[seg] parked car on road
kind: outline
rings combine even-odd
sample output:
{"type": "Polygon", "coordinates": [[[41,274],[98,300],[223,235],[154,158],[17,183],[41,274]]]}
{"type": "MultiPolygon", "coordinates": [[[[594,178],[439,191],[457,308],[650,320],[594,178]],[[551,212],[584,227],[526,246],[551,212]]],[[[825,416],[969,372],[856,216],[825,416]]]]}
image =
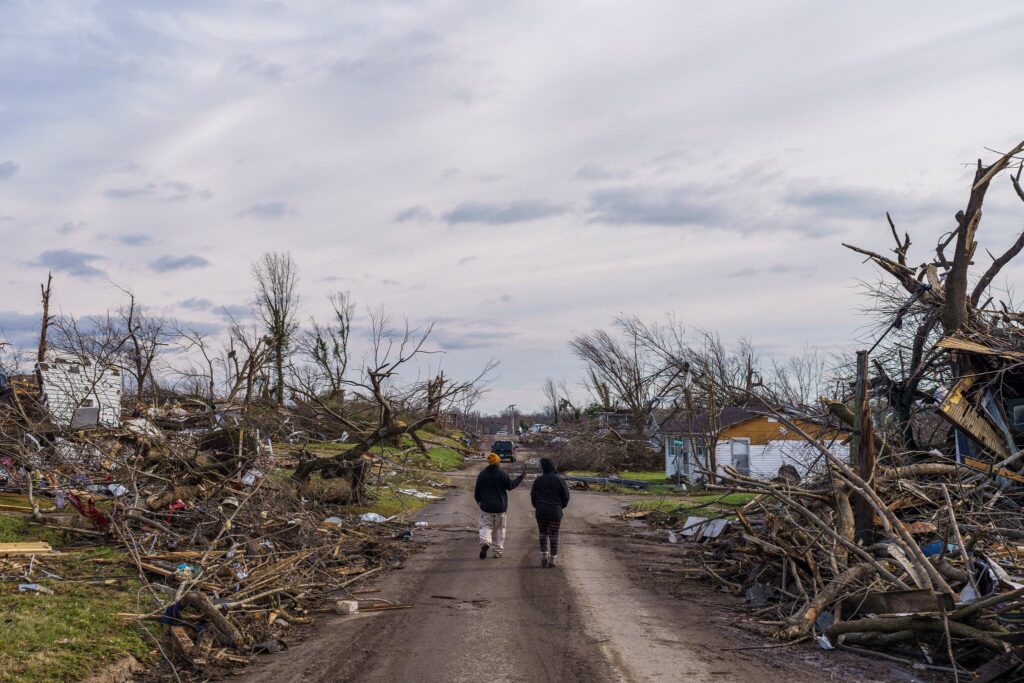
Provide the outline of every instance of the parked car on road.
{"type": "Polygon", "coordinates": [[[515,452],[516,448],[515,444],[510,440],[497,440],[492,444],[491,451],[499,456],[502,461],[508,460],[510,462],[515,462],[516,460],[515,452]]]}

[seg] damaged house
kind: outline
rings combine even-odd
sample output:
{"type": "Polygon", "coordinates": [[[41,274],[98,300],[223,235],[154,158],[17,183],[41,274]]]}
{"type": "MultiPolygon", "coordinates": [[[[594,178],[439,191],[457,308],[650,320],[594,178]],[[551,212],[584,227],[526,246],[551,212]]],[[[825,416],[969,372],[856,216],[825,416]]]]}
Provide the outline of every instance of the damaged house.
{"type": "MultiPolygon", "coordinates": [[[[780,474],[781,468],[789,465],[802,479],[821,459],[820,453],[796,431],[789,428],[776,418],[745,407],[727,407],[716,416],[704,414],[694,416],[680,415],[664,422],[657,438],[664,444],[666,478],[698,479],[708,468],[707,452],[714,447],[716,472],[723,475],[728,466],[743,475],[769,479],[780,474]]],[[[847,461],[849,457],[848,435],[803,417],[787,416],[801,430],[827,444],[832,453],[847,461]]]]}
{"type": "Polygon", "coordinates": [[[39,383],[39,396],[54,426],[60,428],[81,429],[101,426],[114,428],[120,424],[122,377],[120,369],[62,352],[49,352],[45,361],[37,364],[35,380],[39,383]]]}

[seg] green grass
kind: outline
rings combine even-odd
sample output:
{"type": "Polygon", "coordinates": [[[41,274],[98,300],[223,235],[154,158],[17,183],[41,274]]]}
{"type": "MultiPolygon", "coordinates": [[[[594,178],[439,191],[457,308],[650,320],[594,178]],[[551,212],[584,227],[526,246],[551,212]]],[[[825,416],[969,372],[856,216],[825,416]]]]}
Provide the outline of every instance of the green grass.
{"type": "Polygon", "coordinates": [[[725,514],[727,518],[735,518],[730,512],[734,509],[742,506],[751,501],[755,494],[743,493],[734,493],[730,494],[704,494],[688,496],[645,498],[631,502],[627,507],[630,511],[639,511],[655,513],[655,521],[671,522],[690,515],[711,517],[725,514]]]}
{"type": "Polygon", "coordinates": [[[0,542],[21,542],[40,541],[48,543],[56,548],[65,542],[65,537],[62,531],[37,524],[30,524],[28,518],[9,514],[0,513],[0,542]]]}
{"type": "Polygon", "coordinates": [[[29,499],[27,495],[11,494],[4,494],[0,493],[0,504],[17,506],[22,507],[30,507],[29,499]]]}
{"type": "MultiPolygon", "coordinates": [[[[124,559],[123,554],[106,545],[54,557],[40,558],[30,580],[52,590],[53,594],[17,592],[18,581],[0,582],[0,681],[27,681],[36,683],[78,680],[131,654],[142,662],[151,659],[151,642],[138,622],[118,616],[118,612],[136,613],[141,609],[137,599],[141,585],[128,563],[93,563],[92,559],[124,559]],[[65,580],[49,578],[40,571],[41,566],[65,580]],[[113,579],[111,584],[83,582],[113,579]]],[[[9,515],[0,515],[0,542],[43,540],[57,546],[62,543],[63,534],[9,515]]],[[[143,610],[152,607],[146,602],[143,610]]]]}
{"type": "MultiPolygon", "coordinates": [[[[375,512],[385,517],[416,511],[431,503],[432,501],[398,493],[397,488],[385,487],[368,487],[368,492],[376,498],[373,502],[360,506],[349,506],[345,509],[354,514],[362,514],[368,512],[375,512]]],[[[414,488],[431,493],[436,493],[423,487],[403,486],[400,488],[414,488]]]]}
{"type": "Polygon", "coordinates": [[[659,470],[657,471],[625,471],[619,474],[620,478],[647,482],[652,483],[666,483],[667,481],[664,471],[659,470]]]}
{"type": "Polygon", "coordinates": [[[463,456],[450,448],[442,447],[432,447],[427,452],[426,457],[433,468],[442,471],[447,471],[456,469],[463,464],[463,456]]]}

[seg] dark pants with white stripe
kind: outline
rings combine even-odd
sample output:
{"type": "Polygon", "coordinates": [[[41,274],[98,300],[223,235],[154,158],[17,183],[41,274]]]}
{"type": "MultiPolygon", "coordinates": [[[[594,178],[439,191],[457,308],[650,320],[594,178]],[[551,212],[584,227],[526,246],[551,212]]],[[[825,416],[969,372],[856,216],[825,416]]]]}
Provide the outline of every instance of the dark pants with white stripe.
{"type": "Polygon", "coordinates": [[[537,521],[539,533],[540,550],[543,554],[548,552],[548,544],[550,540],[550,555],[558,555],[559,532],[561,520],[550,520],[538,518],[537,521]]]}

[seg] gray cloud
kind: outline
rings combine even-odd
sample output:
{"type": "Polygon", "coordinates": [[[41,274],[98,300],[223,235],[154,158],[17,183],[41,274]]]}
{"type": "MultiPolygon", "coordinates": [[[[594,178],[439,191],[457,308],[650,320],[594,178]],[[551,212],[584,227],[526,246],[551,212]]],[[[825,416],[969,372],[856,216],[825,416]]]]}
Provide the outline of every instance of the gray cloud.
{"type": "Polygon", "coordinates": [[[152,239],[149,235],[138,233],[127,233],[118,235],[116,238],[119,242],[127,246],[139,246],[151,243],[152,239]]]}
{"type": "Polygon", "coordinates": [[[905,218],[916,219],[940,215],[949,209],[941,199],[902,192],[859,186],[832,185],[812,187],[808,189],[791,190],[784,195],[783,200],[787,205],[806,210],[822,217],[844,219],[859,219],[873,221],[883,219],[886,211],[890,211],[895,219],[905,218]]]}
{"type": "Polygon", "coordinates": [[[86,224],[83,222],[65,222],[57,229],[58,233],[66,235],[84,228],[86,224]]]}
{"type": "Polygon", "coordinates": [[[472,262],[479,260],[477,256],[469,256],[459,259],[456,263],[457,266],[461,266],[466,265],[472,262]]]}
{"type": "Polygon", "coordinates": [[[229,58],[225,63],[226,70],[241,75],[255,77],[270,83],[280,83],[284,78],[285,67],[278,63],[265,61],[252,55],[240,55],[229,58]]]}
{"type": "Polygon", "coordinates": [[[421,222],[433,220],[433,215],[431,211],[425,207],[417,205],[409,207],[399,212],[394,216],[393,221],[400,223],[414,221],[421,222]]]}
{"type": "Polygon", "coordinates": [[[460,350],[492,347],[506,344],[517,336],[514,332],[504,331],[448,331],[435,329],[430,338],[443,350],[460,350]]]}
{"type": "Polygon", "coordinates": [[[244,320],[252,316],[252,307],[242,304],[228,304],[218,308],[217,313],[226,319],[244,320]]]}
{"type": "Polygon", "coordinates": [[[268,220],[276,220],[297,215],[297,209],[292,204],[281,201],[272,201],[274,202],[258,203],[250,206],[240,211],[239,216],[268,220]]]}
{"type": "Polygon", "coordinates": [[[591,194],[588,210],[590,221],[615,225],[632,224],[675,226],[705,226],[725,220],[724,213],[710,202],[708,189],[689,185],[668,188],[637,186],[611,188],[597,191],[591,194]]]}
{"type": "Polygon", "coordinates": [[[0,339],[4,339],[15,346],[21,348],[35,343],[38,338],[40,319],[38,315],[21,313],[12,311],[0,311],[0,339]]]}
{"type": "Polygon", "coordinates": [[[587,163],[580,167],[575,174],[575,178],[579,180],[593,181],[614,180],[624,180],[632,174],[627,170],[613,170],[594,163],[587,163]]]}
{"type": "Polygon", "coordinates": [[[68,249],[59,249],[57,250],[47,250],[41,253],[35,261],[34,265],[43,266],[58,272],[63,272],[73,276],[86,278],[106,275],[104,271],[92,265],[93,262],[107,260],[104,256],[68,249]]]}
{"type": "Polygon", "coordinates": [[[221,332],[225,327],[224,323],[201,321],[179,321],[179,325],[183,329],[203,335],[212,336],[221,332]]]}
{"type": "Polygon", "coordinates": [[[114,188],[109,188],[103,192],[107,198],[122,200],[155,195],[158,187],[154,184],[130,187],[114,188]]]}
{"type": "Polygon", "coordinates": [[[10,160],[0,162],[0,180],[6,179],[14,175],[20,168],[18,164],[10,160]]]}
{"type": "Polygon", "coordinates": [[[790,205],[837,217],[874,219],[882,216],[887,209],[894,209],[893,204],[896,200],[892,194],[874,189],[854,187],[840,187],[825,187],[789,192],[783,200],[790,205]]]}
{"type": "Polygon", "coordinates": [[[568,209],[567,205],[555,204],[541,200],[517,200],[509,202],[465,202],[458,204],[441,216],[448,224],[479,223],[499,225],[531,221],[566,213],[568,209]]]}
{"type": "Polygon", "coordinates": [[[180,256],[166,255],[158,258],[150,263],[150,268],[155,271],[160,272],[165,272],[192,269],[205,267],[211,265],[207,259],[196,255],[187,254],[180,256]]]}
{"type": "Polygon", "coordinates": [[[768,275],[784,275],[788,274],[805,275],[810,272],[810,268],[787,264],[776,264],[770,266],[762,267],[752,266],[739,269],[728,273],[727,276],[731,278],[741,278],[768,275]]]}
{"type": "Polygon", "coordinates": [[[199,297],[194,297],[177,302],[176,306],[191,310],[208,310],[213,308],[214,304],[210,299],[199,297]]]}
{"type": "Polygon", "coordinates": [[[203,200],[207,200],[212,198],[213,194],[208,188],[195,188],[189,183],[178,181],[164,182],[162,188],[164,201],[175,202],[181,202],[190,200],[196,198],[203,200]]]}
{"type": "Polygon", "coordinates": [[[197,188],[189,183],[181,181],[167,181],[159,183],[150,182],[140,185],[110,188],[104,191],[104,196],[111,199],[120,200],[128,200],[153,197],[168,202],[182,202],[194,199],[206,200],[212,198],[213,194],[208,188],[197,188]]]}
{"type": "Polygon", "coordinates": [[[504,293],[498,297],[498,300],[503,303],[509,303],[514,299],[509,293],[504,293]]]}

